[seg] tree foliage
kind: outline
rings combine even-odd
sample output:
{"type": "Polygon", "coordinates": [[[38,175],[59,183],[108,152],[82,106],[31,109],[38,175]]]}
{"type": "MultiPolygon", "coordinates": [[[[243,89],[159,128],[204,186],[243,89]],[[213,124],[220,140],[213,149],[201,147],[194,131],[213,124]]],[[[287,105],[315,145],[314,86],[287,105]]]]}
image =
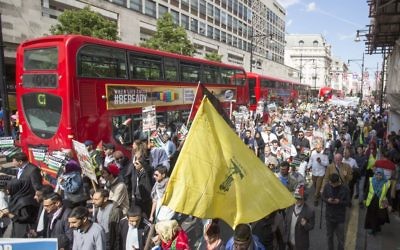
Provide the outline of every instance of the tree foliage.
{"type": "Polygon", "coordinates": [[[195,51],[195,47],[188,38],[186,32],[184,28],[176,25],[173,21],[173,17],[170,13],[166,13],[166,14],[157,20],[157,28],[156,32],[153,37],[142,43],[141,42],[141,46],[154,49],[185,55],[192,56],[195,51]]]}
{"type": "Polygon", "coordinates": [[[222,60],[223,55],[219,55],[217,52],[213,51],[214,52],[208,53],[205,55],[205,59],[218,62],[221,62],[222,60]]]}
{"type": "Polygon", "coordinates": [[[93,11],[88,6],[78,10],[65,10],[58,18],[59,23],[51,26],[50,30],[51,34],[55,35],[66,34],[77,34],[115,41],[120,39],[118,35],[117,23],[112,21],[93,11]]]}

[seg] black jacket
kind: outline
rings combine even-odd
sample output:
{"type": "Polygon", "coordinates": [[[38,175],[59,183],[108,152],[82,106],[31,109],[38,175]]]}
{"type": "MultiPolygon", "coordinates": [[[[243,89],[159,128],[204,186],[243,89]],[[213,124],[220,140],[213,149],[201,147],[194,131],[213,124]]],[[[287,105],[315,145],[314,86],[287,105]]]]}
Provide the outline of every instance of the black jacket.
{"type": "Polygon", "coordinates": [[[30,180],[32,185],[33,189],[36,190],[40,189],[42,186],[42,176],[38,167],[30,163],[28,163],[23,170],[23,171],[19,178],[17,179],[26,180],[30,180]]]}
{"type": "Polygon", "coordinates": [[[48,218],[47,228],[47,232],[46,238],[57,238],[58,243],[58,247],[59,249],[63,248],[67,250],[68,249],[72,249],[73,236],[73,232],[69,225],[68,221],[68,217],[71,212],[71,208],[62,207],[62,210],[60,214],[55,218],[54,219],[53,223],[51,223],[53,219],[53,215],[47,214],[48,218]]]}
{"type": "Polygon", "coordinates": [[[323,200],[326,204],[326,220],[330,222],[339,223],[344,223],[345,221],[346,208],[349,204],[350,200],[349,190],[347,186],[341,185],[334,187],[329,183],[327,183],[324,188],[323,190],[322,197],[323,200]],[[338,198],[340,203],[336,204],[332,204],[328,202],[329,197],[330,198],[338,198]]]}
{"type": "MultiPolygon", "coordinates": [[[[146,242],[147,236],[150,230],[151,224],[149,221],[142,217],[142,218],[138,227],[139,241],[139,250],[143,250],[146,242]]],[[[128,218],[126,217],[120,221],[119,228],[119,233],[117,242],[119,242],[119,248],[117,249],[112,249],[115,250],[125,250],[126,244],[126,240],[128,232],[129,227],[128,222],[128,218]]]]}

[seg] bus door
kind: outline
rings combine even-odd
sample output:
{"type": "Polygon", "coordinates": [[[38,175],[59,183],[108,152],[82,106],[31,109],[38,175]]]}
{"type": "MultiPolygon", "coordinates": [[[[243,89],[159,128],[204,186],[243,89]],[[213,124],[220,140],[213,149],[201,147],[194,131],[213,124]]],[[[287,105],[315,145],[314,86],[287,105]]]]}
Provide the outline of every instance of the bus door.
{"type": "Polygon", "coordinates": [[[250,110],[255,110],[257,105],[256,88],[256,78],[248,78],[248,84],[249,98],[250,110]]]}

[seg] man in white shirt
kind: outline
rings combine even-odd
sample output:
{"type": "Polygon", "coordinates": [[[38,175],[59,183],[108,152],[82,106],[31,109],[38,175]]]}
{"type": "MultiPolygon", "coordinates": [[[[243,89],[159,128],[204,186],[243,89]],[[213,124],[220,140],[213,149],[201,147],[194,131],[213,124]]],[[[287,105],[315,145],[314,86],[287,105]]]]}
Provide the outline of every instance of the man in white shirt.
{"type": "Polygon", "coordinates": [[[277,140],[277,136],[273,133],[271,131],[271,127],[267,126],[264,126],[264,128],[262,132],[261,131],[261,135],[263,139],[266,144],[270,144],[273,140],[277,140]]]}
{"type": "Polygon", "coordinates": [[[324,154],[323,153],[323,148],[321,144],[317,144],[315,149],[311,154],[308,164],[308,168],[312,168],[312,177],[313,185],[315,190],[314,197],[314,205],[317,206],[320,198],[320,194],[322,186],[323,179],[325,174],[326,168],[329,164],[328,156],[324,154]]]}

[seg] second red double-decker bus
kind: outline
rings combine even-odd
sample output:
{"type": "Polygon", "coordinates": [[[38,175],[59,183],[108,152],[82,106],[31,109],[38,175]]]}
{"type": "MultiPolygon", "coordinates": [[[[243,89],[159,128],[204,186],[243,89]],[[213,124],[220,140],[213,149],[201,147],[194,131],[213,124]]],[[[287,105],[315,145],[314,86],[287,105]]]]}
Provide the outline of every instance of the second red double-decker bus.
{"type": "Polygon", "coordinates": [[[175,54],[77,35],[65,35],[44,37],[24,42],[17,49],[16,78],[17,106],[19,111],[21,131],[20,136],[20,145],[24,151],[37,147],[45,148],[49,151],[65,148],[71,148],[71,139],[82,141],[89,139],[96,143],[100,141],[113,143],[120,148],[131,145],[137,132],[141,130],[141,108],[155,104],[158,120],[169,124],[185,122],[195,95],[197,84],[201,82],[228,107],[228,103],[234,99],[236,104],[248,103],[245,79],[234,78],[236,74],[245,75],[244,68],[175,54]],[[119,130],[124,124],[124,131],[119,130]]]}
{"type": "Polygon", "coordinates": [[[249,101],[251,110],[255,110],[257,105],[259,101],[269,102],[274,102],[282,106],[292,103],[295,105],[298,100],[307,101],[309,95],[310,87],[296,82],[281,79],[269,76],[262,75],[255,73],[247,73],[246,77],[248,82],[249,101]]]}
{"type": "Polygon", "coordinates": [[[319,91],[319,99],[325,102],[331,99],[333,98],[331,97],[336,97],[340,98],[344,96],[343,95],[342,91],[331,88],[333,87],[324,86],[326,87],[321,87],[319,91]]]}

